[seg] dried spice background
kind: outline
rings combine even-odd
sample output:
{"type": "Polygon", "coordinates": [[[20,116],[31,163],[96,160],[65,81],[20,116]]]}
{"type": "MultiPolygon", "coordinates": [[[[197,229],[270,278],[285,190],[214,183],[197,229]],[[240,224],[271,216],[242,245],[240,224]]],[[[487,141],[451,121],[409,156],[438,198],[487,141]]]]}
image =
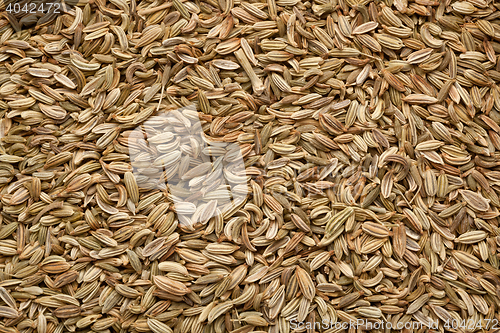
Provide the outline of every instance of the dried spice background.
{"type": "MultiPolygon", "coordinates": [[[[124,332],[199,333],[292,332],[291,322],[348,322],[352,320],[399,323],[419,322],[424,325],[437,320],[442,333],[451,320],[473,322],[474,329],[459,328],[457,332],[488,331],[500,310],[499,228],[500,156],[500,4],[490,0],[359,0],[203,0],[187,1],[85,0],[67,7],[59,14],[12,11],[12,1],[0,4],[0,333],[124,332]]],[[[329,327],[328,333],[345,331],[329,327]]]]}

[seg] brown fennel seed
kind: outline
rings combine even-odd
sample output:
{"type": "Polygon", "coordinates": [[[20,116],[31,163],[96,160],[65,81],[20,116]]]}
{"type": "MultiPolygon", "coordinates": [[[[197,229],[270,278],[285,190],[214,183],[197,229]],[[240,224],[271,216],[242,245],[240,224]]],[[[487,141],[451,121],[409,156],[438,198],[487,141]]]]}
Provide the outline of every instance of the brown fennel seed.
{"type": "Polygon", "coordinates": [[[4,331],[195,332],[291,332],[290,317],[302,321],[388,320],[397,323],[438,321],[439,329],[452,319],[492,318],[500,294],[498,248],[500,157],[500,108],[497,5],[491,0],[412,3],[397,1],[343,2],[272,0],[262,2],[104,1],[67,3],[66,11],[39,16],[0,5],[0,132],[0,330],[4,331]]]}

